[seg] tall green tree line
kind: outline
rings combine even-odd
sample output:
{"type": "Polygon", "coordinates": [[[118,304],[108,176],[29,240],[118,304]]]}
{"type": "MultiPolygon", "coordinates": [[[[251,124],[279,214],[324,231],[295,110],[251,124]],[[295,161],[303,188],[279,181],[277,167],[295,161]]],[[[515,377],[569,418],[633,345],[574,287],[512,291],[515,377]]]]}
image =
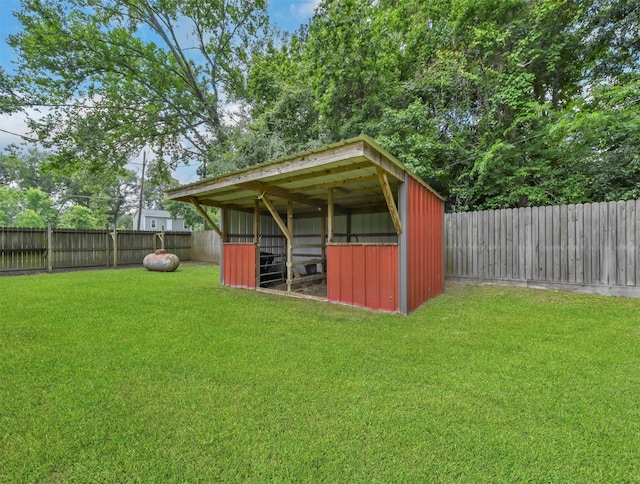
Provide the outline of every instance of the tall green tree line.
{"type": "Polygon", "coordinates": [[[624,0],[597,1],[509,0],[377,1],[340,0],[323,2],[307,28],[293,36],[288,44],[257,56],[249,82],[256,127],[296,148],[315,139],[333,141],[366,131],[447,197],[449,208],[460,210],[623,199],[640,196],[640,145],[639,8],[635,2],[624,0]]]}
{"type": "Polygon", "coordinates": [[[157,172],[166,178],[179,161],[201,164],[201,176],[205,177],[367,132],[446,197],[449,210],[461,210],[624,199],[640,196],[640,7],[631,0],[324,0],[308,24],[290,36],[276,36],[267,21],[265,3],[245,0],[22,0],[21,20],[25,30],[9,41],[20,54],[20,74],[2,79],[3,111],[14,109],[16,95],[20,105],[48,105],[51,113],[43,120],[32,120],[38,138],[55,152],[58,166],[88,165],[97,170],[121,166],[142,149],[152,149],[160,161],[157,172]]]}

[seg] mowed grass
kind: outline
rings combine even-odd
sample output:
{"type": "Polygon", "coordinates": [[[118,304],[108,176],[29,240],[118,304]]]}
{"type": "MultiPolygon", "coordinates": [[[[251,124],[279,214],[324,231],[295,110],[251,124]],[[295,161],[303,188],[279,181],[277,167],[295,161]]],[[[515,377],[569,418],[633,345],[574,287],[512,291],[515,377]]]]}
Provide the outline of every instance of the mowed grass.
{"type": "Polygon", "coordinates": [[[511,288],[447,286],[447,292],[407,317],[221,287],[217,267],[182,265],[176,273],[155,273],[133,269],[0,278],[0,482],[191,482],[195,481],[292,482],[635,482],[640,481],[640,300],[623,299],[511,288]]]}

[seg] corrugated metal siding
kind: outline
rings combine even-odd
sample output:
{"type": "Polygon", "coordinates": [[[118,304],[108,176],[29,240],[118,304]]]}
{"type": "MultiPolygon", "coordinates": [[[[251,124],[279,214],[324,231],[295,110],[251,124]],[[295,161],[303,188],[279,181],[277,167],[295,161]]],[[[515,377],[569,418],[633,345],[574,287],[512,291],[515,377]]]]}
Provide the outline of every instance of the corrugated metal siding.
{"type": "Polygon", "coordinates": [[[398,245],[366,245],[354,244],[352,245],[331,245],[327,247],[327,293],[329,301],[344,303],[376,310],[390,311],[394,312],[398,310],[398,245]]]}
{"type": "Polygon", "coordinates": [[[253,241],[253,214],[234,210],[226,210],[226,227],[228,235],[228,241],[235,243],[245,243],[253,241]]]}
{"type": "Polygon", "coordinates": [[[229,286],[255,289],[256,285],[256,244],[225,243],[223,249],[223,256],[224,260],[223,267],[223,284],[229,286]]]}
{"type": "Polygon", "coordinates": [[[408,177],[408,219],[405,224],[408,235],[408,311],[413,311],[426,301],[444,292],[443,265],[443,202],[432,193],[411,177],[408,177]]]}
{"type": "Polygon", "coordinates": [[[395,228],[389,212],[379,212],[381,213],[363,214],[352,215],[351,220],[351,233],[360,235],[356,235],[357,239],[352,238],[351,242],[368,243],[397,243],[397,236],[393,235],[384,236],[380,235],[374,236],[367,236],[361,234],[373,233],[381,233],[386,232],[390,234],[395,234],[395,228]]]}

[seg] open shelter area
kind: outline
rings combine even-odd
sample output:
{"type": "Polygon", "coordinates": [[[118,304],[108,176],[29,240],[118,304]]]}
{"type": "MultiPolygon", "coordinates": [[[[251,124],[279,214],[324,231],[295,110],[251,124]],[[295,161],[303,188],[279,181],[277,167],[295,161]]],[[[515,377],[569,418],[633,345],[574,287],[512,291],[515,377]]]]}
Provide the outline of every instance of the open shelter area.
{"type": "Polygon", "coordinates": [[[256,289],[282,290],[288,294],[311,294],[332,302],[353,305],[375,310],[407,314],[444,290],[444,260],[443,241],[444,199],[369,136],[360,136],[235,172],[170,190],[167,198],[193,204],[222,238],[221,283],[228,286],[256,289]],[[218,207],[222,212],[220,228],[208,215],[202,206],[218,207]]]}

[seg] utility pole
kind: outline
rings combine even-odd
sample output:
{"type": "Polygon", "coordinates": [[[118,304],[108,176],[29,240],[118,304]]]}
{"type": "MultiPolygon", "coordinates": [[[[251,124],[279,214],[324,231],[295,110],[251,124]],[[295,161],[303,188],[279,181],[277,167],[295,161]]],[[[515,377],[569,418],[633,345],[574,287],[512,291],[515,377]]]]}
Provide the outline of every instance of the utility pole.
{"type": "Polygon", "coordinates": [[[143,153],[143,157],[142,170],[140,188],[139,200],[138,209],[137,230],[140,231],[140,227],[142,215],[143,198],[144,182],[146,163],[146,149],[143,153]]]}

